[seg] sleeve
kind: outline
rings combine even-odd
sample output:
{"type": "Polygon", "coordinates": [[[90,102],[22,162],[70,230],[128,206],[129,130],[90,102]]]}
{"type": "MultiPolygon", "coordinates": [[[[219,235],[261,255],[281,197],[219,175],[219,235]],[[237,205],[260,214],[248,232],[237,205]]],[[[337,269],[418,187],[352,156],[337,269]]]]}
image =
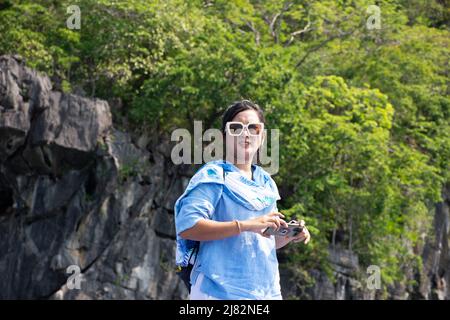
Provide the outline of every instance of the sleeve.
{"type": "Polygon", "coordinates": [[[201,219],[211,219],[222,193],[222,185],[214,183],[201,183],[191,190],[180,202],[180,208],[175,218],[175,222],[177,235],[186,230],[192,227],[201,219]]]}

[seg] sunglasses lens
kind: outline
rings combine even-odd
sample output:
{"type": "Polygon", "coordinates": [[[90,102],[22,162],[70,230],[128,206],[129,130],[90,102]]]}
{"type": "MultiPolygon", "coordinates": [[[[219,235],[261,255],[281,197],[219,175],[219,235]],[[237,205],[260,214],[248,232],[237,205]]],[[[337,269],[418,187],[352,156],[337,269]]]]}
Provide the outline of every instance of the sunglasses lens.
{"type": "Polygon", "coordinates": [[[261,124],[251,124],[248,126],[249,132],[252,135],[259,135],[261,133],[262,129],[262,128],[261,124]]]}
{"type": "Polygon", "coordinates": [[[238,123],[231,123],[229,126],[229,130],[231,135],[239,135],[241,134],[243,129],[243,125],[238,123]]]}

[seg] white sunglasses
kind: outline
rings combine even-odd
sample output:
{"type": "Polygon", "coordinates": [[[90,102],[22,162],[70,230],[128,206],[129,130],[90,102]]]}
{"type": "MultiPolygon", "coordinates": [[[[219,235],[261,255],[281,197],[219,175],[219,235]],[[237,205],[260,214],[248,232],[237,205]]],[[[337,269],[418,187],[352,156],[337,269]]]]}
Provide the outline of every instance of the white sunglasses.
{"type": "Polygon", "coordinates": [[[241,122],[227,122],[226,125],[226,131],[232,136],[241,136],[245,129],[247,130],[250,136],[258,136],[263,132],[264,128],[264,123],[252,123],[244,124],[241,122]]]}

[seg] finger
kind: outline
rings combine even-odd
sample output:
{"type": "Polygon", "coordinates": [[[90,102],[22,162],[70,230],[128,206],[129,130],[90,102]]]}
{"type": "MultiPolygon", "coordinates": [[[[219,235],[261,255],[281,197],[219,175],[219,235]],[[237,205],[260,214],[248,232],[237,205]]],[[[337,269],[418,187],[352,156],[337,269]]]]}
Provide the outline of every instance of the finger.
{"type": "Polygon", "coordinates": [[[268,215],[275,216],[286,217],[281,213],[279,212],[273,212],[268,215]]]}
{"type": "Polygon", "coordinates": [[[269,221],[272,222],[276,224],[276,227],[278,230],[281,224],[281,220],[279,218],[275,217],[271,218],[270,217],[269,221]]]}
{"type": "Polygon", "coordinates": [[[274,219],[280,223],[280,227],[281,225],[287,228],[288,226],[287,222],[284,220],[279,217],[281,216],[274,216],[274,219]]]}
{"type": "Polygon", "coordinates": [[[305,227],[303,231],[304,233],[307,237],[310,237],[309,229],[308,231],[305,227]]]}
{"type": "Polygon", "coordinates": [[[276,229],[276,224],[274,222],[270,221],[266,221],[264,224],[265,228],[272,228],[276,229]]]}
{"type": "Polygon", "coordinates": [[[300,224],[301,227],[304,227],[305,223],[305,221],[304,220],[300,220],[299,224],[300,224]]]}
{"type": "Polygon", "coordinates": [[[288,225],[286,221],[280,219],[280,222],[282,226],[288,228],[288,225]]]}
{"type": "Polygon", "coordinates": [[[280,228],[281,224],[281,223],[280,219],[275,219],[275,221],[274,221],[277,226],[277,230],[280,228]]]}
{"type": "Polygon", "coordinates": [[[310,241],[311,237],[309,233],[310,232],[307,232],[306,237],[304,243],[305,244],[306,244],[310,241]]]}

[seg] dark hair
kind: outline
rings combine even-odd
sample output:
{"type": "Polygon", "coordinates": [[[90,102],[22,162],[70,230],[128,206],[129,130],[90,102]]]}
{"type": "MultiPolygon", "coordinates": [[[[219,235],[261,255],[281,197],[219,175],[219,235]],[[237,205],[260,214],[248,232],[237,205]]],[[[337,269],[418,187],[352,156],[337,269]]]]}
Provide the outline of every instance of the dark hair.
{"type": "Polygon", "coordinates": [[[260,121],[265,124],[265,119],[263,114],[263,110],[255,103],[254,103],[249,100],[242,100],[240,101],[236,101],[231,105],[228,107],[223,116],[222,123],[222,133],[226,133],[225,132],[226,123],[230,121],[239,113],[246,110],[253,110],[257,112],[260,121]]]}

